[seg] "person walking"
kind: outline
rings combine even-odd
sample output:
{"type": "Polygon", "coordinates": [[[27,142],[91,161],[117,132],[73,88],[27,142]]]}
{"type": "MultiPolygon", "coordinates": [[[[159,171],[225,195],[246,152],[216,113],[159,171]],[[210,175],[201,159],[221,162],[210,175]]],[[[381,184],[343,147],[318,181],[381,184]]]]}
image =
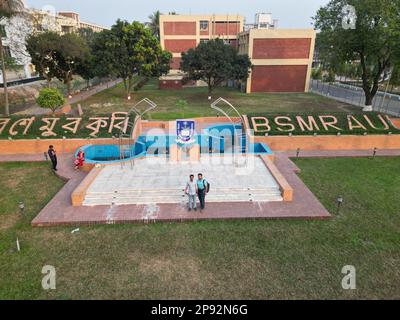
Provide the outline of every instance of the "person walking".
{"type": "Polygon", "coordinates": [[[53,169],[55,171],[57,171],[57,159],[56,150],[55,150],[53,145],[50,145],[48,150],[48,154],[50,159],[52,163],[53,169]]]}
{"type": "Polygon", "coordinates": [[[195,181],[194,180],[194,176],[192,173],[189,178],[189,180],[186,185],[185,192],[188,196],[188,211],[191,211],[193,208],[196,212],[197,210],[196,200],[197,190],[197,185],[195,181]]]}
{"type": "Polygon", "coordinates": [[[197,186],[198,192],[198,196],[200,203],[200,211],[204,210],[205,208],[205,201],[206,193],[207,195],[209,189],[209,185],[207,181],[203,178],[203,174],[201,173],[198,174],[197,186]]]}

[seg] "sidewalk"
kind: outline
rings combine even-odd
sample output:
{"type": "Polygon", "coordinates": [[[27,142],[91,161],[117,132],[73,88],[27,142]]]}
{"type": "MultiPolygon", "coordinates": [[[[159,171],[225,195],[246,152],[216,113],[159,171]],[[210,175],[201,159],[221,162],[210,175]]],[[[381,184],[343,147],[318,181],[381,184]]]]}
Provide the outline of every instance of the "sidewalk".
{"type": "MultiPolygon", "coordinates": [[[[67,106],[84,100],[98,93],[114,86],[122,82],[122,79],[117,79],[91,87],[91,89],[87,91],[82,91],[78,93],[73,95],[72,98],[66,98],[66,102],[64,106],[67,106]]],[[[22,114],[26,114],[41,115],[49,113],[49,110],[41,108],[35,104],[26,109],[15,113],[17,115],[22,114]]]]}

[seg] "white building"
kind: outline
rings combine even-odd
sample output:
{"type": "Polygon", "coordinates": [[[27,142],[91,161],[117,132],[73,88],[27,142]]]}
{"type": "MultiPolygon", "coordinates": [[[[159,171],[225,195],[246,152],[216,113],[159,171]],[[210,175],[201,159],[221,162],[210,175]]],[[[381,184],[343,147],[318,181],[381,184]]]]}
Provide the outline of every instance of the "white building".
{"type": "MultiPolygon", "coordinates": [[[[7,77],[8,82],[23,79],[31,78],[34,73],[34,68],[31,63],[31,59],[26,49],[25,42],[32,29],[32,26],[29,20],[21,16],[15,16],[10,19],[4,19],[0,21],[0,27],[4,50],[5,55],[14,59],[16,66],[16,70],[8,70],[7,77]]],[[[0,83],[3,83],[3,78],[1,74],[0,83]]]]}
{"type": "MultiPolygon", "coordinates": [[[[62,12],[58,13],[47,10],[38,10],[25,8],[24,13],[13,17],[9,19],[5,18],[0,21],[0,33],[2,37],[5,55],[13,58],[17,66],[15,70],[7,70],[7,82],[28,79],[32,78],[35,74],[35,69],[31,62],[31,59],[26,49],[26,40],[31,33],[38,32],[53,31],[62,34],[76,32],[81,28],[89,28],[98,33],[106,28],[94,24],[81,21],[78,14],[71,12],[62,12]]],[[[0,69],[0,84],[4,83],[0,69]]]]}

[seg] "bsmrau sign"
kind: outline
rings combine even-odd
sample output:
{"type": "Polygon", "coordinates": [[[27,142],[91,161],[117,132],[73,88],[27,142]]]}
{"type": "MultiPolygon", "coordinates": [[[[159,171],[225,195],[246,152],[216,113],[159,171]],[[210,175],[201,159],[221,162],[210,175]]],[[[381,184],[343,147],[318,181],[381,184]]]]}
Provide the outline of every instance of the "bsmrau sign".
{"type": "Polygon", "coordinates": [[[195,122],[196,121],[190,120],[177,120],[176,122],[177,138],[177,142],[183,144],[188,144],[194,142],[195,122]]]}
{"type": "Polygon", "coordinates": [[[267,133],[273,135],[291,134],[295,135],[314,134],[363,134],[368,133],[377,134],[392,133],[399,134],[400,130],[392,122],[390,118],[386,115],[375,113],[365,114],[361,113],[347,114],[341,113],[339,114],[285,114],[279,115],[275,114],[269,115],[248,115],[249,124],[255,135],[263,135],[267,133]]]}

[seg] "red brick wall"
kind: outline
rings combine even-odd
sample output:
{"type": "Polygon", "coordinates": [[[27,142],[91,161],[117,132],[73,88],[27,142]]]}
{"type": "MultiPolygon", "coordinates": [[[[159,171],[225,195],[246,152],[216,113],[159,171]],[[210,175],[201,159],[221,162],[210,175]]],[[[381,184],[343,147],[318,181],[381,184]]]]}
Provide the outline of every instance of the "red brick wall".
{"type": "Polygon", "coordinates": [[[230,44],[233,48],[237,48],[238,47],[237,40],[231,40],[230,44]]]}
{"type": "Polygon", "coordinates": [[[311,43],[311,39],[305,38],[301,38],[297,39],[254,39],[253,52],[253,58],[256,59],[308,59],[309,57],[311,43]]]}
{"type": "Polygon", "coordinates": [[[170,68],[173,69],[180,69],[181,58],[177,57],[173,57],[170,64],[170,68]]]}
{"type": "Polygon", "coordinates": [[[240,30],[239,31],[240,24],[236,22],[230,22],[228,27],[228,23],[226,22],[216,22],[215,27],[215,34],[219,36],[222,35],[228,35],[226,34],[233,35],[237,35],[240,30]]]}
{"type": "Polygon", "coordinates": [[[182,89],[182,82],[178,80],[159,80],[159,88],[162,89],[182,89]]]}
{"type": "Polygon", "coordinates": [[[196,35],[196,22],[164,22],[164,35],[196,35]]]}
{"type": "Polygon", "coordinates": [[[252,74],[251,92],[304,92],[308,66],[304,65],[288,65],[286,66],[254,66],[252,74]]]}
{"type": "Polygon", "coordinates": [[[177,40],[167,39],[165,40],[164,41],[165,49],[168,51],[175,53],[180,53],[185,52],[190,49],[196,47],[196,41],[195,39],[191,40],[181,40],[183,39],[177,40]]]}

